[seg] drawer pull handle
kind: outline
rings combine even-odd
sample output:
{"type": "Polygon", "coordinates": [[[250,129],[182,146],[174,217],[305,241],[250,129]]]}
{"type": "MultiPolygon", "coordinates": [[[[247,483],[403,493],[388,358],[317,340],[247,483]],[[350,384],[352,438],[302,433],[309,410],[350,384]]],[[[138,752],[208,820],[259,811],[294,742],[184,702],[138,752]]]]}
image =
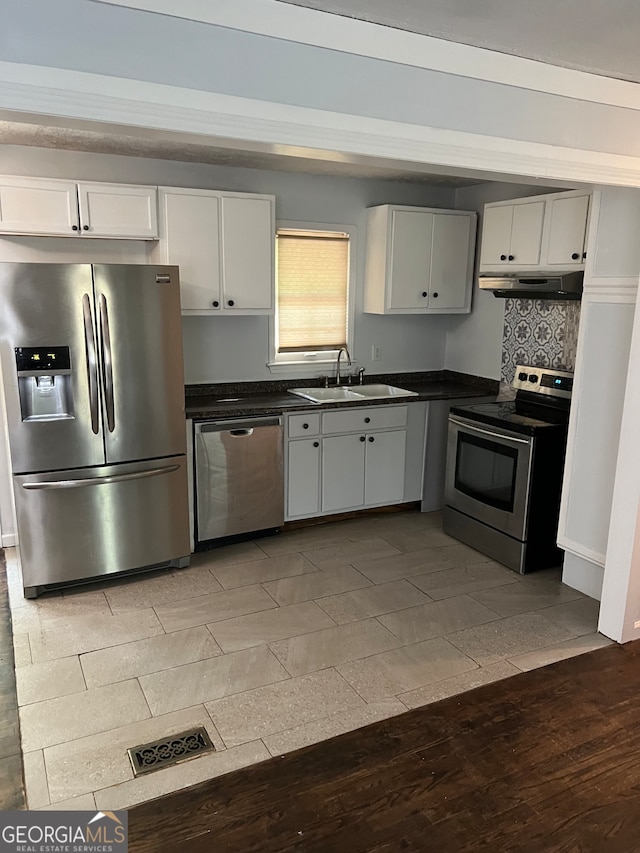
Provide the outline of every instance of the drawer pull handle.
{"type": "Polygon", "coordinates": [[[371,419],[370,417],[365,417],[364,420],[365,423],[370,423],[371,419]]]}
{"type": "Polygon", "coordinates": [[[305,430],[309,428],[309,424],[307,423],[303,423],[302,426],[305,430]]]}

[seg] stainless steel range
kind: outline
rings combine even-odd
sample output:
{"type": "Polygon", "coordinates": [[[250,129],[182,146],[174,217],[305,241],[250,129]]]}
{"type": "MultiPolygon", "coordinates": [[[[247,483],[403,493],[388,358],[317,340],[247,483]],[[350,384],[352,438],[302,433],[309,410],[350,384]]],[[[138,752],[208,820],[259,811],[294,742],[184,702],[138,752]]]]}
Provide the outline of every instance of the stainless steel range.
{"type": "Polygon", "coordinates": [[[449,418],[444,519],[444,531],[520,573],[561,565],[562,551],[556,547],[558,519],[573,376],[570,372],[522,365],[517,367],[513,385],[517,393],[514,401],[452,407],[449,418]]]}

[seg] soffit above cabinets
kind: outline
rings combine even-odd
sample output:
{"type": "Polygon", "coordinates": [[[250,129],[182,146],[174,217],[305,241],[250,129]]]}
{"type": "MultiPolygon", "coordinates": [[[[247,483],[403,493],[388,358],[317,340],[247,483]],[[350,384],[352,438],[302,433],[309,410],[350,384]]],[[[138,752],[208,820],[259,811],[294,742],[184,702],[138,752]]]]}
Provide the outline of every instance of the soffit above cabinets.
{"type": "Polygon", "coordinates": [[[51,126],[14,121],[0,121],[0,140],[2,144],[150,158],[235,167],[376,180],[388,180],[450,187],[454,188],[479,184],[491,179],[488,175],[481,178],[467,176],[462,169],[460,175],[440,174],[436,166],[432,171],[419,164],[390,163],[386,165],[371,158],[357,158],[357,163],[328,152],[319,152],[279,153],[263,150],[244,150],[225,144],[225,140],[210,140],[192,134],[192,142],[155,132],[153,138],[133,133],[51,126]]]}

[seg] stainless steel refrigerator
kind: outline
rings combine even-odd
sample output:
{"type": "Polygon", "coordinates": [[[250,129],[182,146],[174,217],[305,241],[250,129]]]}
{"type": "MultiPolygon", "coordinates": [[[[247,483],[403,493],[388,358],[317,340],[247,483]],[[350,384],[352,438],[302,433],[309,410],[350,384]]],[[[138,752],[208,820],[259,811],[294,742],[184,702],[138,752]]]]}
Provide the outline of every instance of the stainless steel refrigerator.
{"type": "Polygon", "coordinates": [[[182,347],[178,268],[174,266],[0,263],[0,351],[16,511],[18,539],[25,597],[34,597],[45,588],[153,566],[188,566],[190,549],[188,509],[182,347]]]}

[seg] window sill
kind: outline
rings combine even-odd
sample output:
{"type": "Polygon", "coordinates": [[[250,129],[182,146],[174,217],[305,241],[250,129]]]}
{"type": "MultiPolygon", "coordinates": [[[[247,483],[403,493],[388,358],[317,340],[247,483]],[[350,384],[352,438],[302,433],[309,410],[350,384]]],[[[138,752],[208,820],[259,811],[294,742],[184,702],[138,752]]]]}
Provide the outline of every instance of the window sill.
{"type": "Polygon", "coordinates": [[[283,373],[312,376],[321,376],[333,371],[335,367],[335,359],[319,361],[321,360],[313,360],[295,361],[285,362],[268,362],[267,366],[271,373],[283,373]]]}

